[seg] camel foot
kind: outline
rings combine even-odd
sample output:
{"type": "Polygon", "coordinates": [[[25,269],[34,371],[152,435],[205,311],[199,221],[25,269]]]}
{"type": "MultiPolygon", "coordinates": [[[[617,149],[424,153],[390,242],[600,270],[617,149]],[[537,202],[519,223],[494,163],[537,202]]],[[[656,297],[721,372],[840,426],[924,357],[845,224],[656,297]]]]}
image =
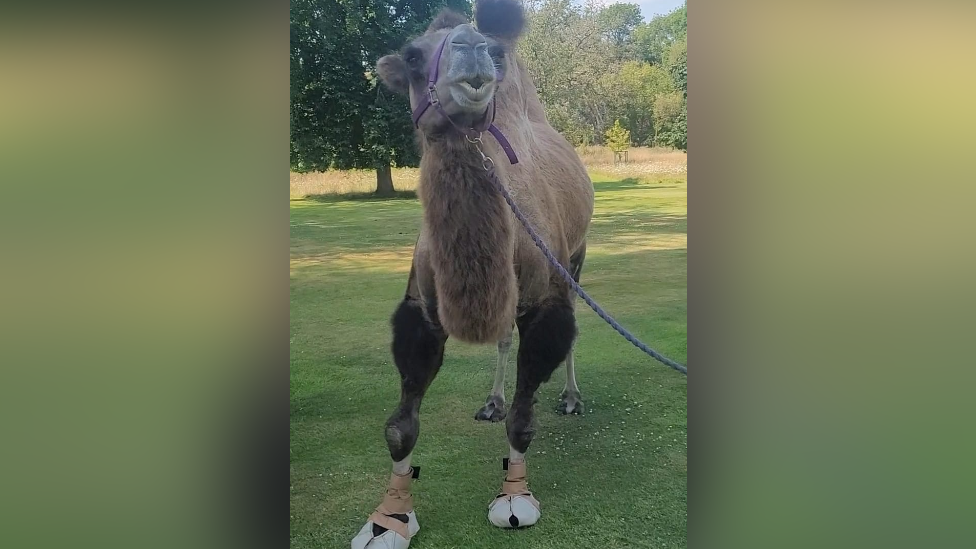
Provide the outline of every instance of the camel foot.
{"type": "Polygon", "coordinates": [[[414,511],[403,514],[388,515],[385,519],[380,519],[375,515],[370,518],[351,542],[351,549],[407,549],[410,543],[410,539],[418,532],[420,528],[414,511]],[[374,522],[374,518],[388,526],[394,526],[396,530],[388,528],[374,522]],[[392,523],[387,521],[398,521],[402,526],[392,523]]]}
{"type": "Polygon", "coordinates": [[[415,469],[411,469],[407,474],[399,475],[393,472],[383,501],[369,517],[366,523],[351,541],[351,549],[407,549],[411,539],[420,529],[414,510],[410,488],[415,469]]]}
{"type": "Polygon", "coordinates": [[[518,528],[532,526],[540,519],[541,513],[534,498],[530,495],[499,495],[489,506],[488,519],[494,525],[501,528],[518,528]]]}
{"type": "Polygon", "coordinates": [[[502,528],[516,528],[532,526],[538,521],[541,516],[540,505],[529,490],[526,481],[526,467],[525,462],[519,463],[509,463],[507,474],[500,493],[489,503],[488,518],[493,525],[502,528]]]}
{"type": "Polygon", "coordinates": [[[492,395],[488,397],[485,405],[475,413],[475,420],[497,422],[504,420],[507,414],[503,397],[492,395]]]}
{"type": "Polygon", "coordinates": [[[585,407],[580,395],[579,391],[564,391],[560,394],[560,402],[555,409],[562,414],[572,414],[583,415],[585,412],[585,407]]]}

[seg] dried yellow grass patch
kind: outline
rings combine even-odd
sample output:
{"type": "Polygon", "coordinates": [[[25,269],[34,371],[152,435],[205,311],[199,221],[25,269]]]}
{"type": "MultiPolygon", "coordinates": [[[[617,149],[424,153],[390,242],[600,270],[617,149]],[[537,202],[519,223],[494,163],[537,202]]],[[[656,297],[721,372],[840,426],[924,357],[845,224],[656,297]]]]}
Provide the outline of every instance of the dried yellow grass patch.
{"type": "MultiPolygon", "coordinates": [[[[376,170],[332,170],[325,172],[316,172],[302,173],[290,172],[290,196],[294,198],[301,198],[313,195],[368,193],[375,191],[376,187],[376,170]]],[[[397,191],[415,190],[419,177],[419,168],[397,168],[392,170],[392,176],[394,187],[397,191]]]]}
{"type": "MultiPolygon", "coordinates": [[[[633,147],[628,150],[628,162],[637,164],[658,162],[680,165],[687,165],[687,153],[683,151],[661,147],[633,147]]],[[[608,147],[600,146],[587,146],[585,147],[577,147],[577,152],[582,160],[588,165],[613,164],[613,154],[608,147]]]]}
{"type": "Polygon", "coordinates": [[[413,246],[380,250],[373,252],[360,252],[346,251],[335,253],[306,255],[292,258],[290,262],[291,269],[313,266],[325,266],[330,270],[350,270],[372,272],[399,273],[408,273],[411,266],[413,254],[413,246]]]}
{"type": "Polygon", "coordinates": [[[587,251],[588,255],[601,256],[608,256],[626,254],[637,252],[687,249],[687,233],[670,233],[650,235],[646,233],[627,233],[615,235],[587,251]]]}
{"type": "Polygon", "coordinates": [[[655,175],[659,174],[674,175],[687,173],[687,153],[679,150],[657,147],[634,147],[628,150],[628,159],[626,163],[614,164],[612,151],[605,147],[577,147],[577,152],[588,169],[614,175],[637,177],[644,175],[655,175]]]}
{"type": "MultiPolygon", "coordinates": [[[[675,175],[687,173],[687,152],[657,147],[633,147],[628,152],[628,162],[614,165],[613,154],[608,148],[601,146],[577,147],[577,152],[588,169],[602,173],[630,177],[638,177],[646,175],[675,175]]],[[[301,198],[312,195],[367,193],[375,192],[376,184],[376,172],[372,170],[339,170],[323,172],[290,173],[290,197],[301,198]]],[[[399,191],[416,190],[419,178],[419,168],[397,168],[392,170],[394,188],[399,191]]]]}

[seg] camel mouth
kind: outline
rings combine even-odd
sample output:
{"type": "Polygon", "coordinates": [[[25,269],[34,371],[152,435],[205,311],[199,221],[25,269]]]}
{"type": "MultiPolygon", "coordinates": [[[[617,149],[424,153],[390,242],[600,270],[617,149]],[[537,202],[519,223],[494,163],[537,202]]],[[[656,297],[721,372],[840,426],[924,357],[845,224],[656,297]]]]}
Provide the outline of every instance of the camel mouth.
{"type": "Polygon", "coordinates": [[[483,108],[487,105],[491,98],[494,90],[494,82],[476,79],[474,83],[479,84],[478,88],[472,85],[471,81],[466,80],[458,81],[451,86],[451,95],[455,102],[461,107],[467,109],[483,108]]]}

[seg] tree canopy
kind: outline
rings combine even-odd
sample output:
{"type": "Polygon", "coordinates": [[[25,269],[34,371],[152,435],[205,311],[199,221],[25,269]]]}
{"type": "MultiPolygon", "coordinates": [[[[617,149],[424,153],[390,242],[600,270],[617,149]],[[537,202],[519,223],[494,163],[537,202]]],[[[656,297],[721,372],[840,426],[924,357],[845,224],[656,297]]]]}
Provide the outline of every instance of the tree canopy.
{"type": "MultiPolygon", "coordinates": [[[[687,148],[687,11],[685,7],[644,22],[638,4],[604,4],[598,0],[525,0],[528,29],[518,45],[518,53],[534,79],[550,123],[575,144],[602,143],[616,120],[629,132],[632,143],[687,148]]],[[[376,169],[379,192],[393,192],[389,166],[415,166],[419,160],[407,98],[381,86],[372,71],[378,58],[399,48],[411,37],[422,33],[435,14],[445,6],[470,16],[473,4],[468,0],[293,0],[291,4],[291,166],[296,171],[356,168],[376,169]]]]}
{"type": "Polygon", "coordinates": [[[646,62],[654,64],[661,64],[665,62],[667,53],[672,44],[680,40],[687,35],[687,10],[685,5],[668,14],[657,17],[635,29],[633,38],[638,56],[646,62]]]}
{"type": "Polygon", "coordinates": [[[621,3],[608,6],[599,11],[598,14],[605,38],[622,54],[628,52],[633,33],[644,21],[638,4],[632,4],[621,3]]]}
{"type": "Polygon", "coordinates": [[[531,0],[527,3],[528,31],[519,46],[519,53],[534,79],[551,124],[575,144],[603,143],[607,130],[617,119],[629,131],[634,144],[669,146],[686,149],[686,136],[680,135],[686,125],[686,112],[687,66],[686,43],[687,19],[685,6],[645,23],[636,4],[616,4],[605,6],[593,0],[582,4],[569,0],[531,0]],[[674,99],[659,99],[672,96],[677,91],[681,92],[682,102],[675,110],[674,99]],[[661,107],[662,113],[655,114],[655,103],[661,107]]]}
{"type": "Polygon", "coordinates": [[[374,168],[378,170],[378,192],[393,192],[389,166],[416,166],[419,159],[409,113],[407,97],[389,92],[371,73],[378,58],[399,48],[412,36],[421,34],[437,11],[445,6],[470,15],[471,8],[468,0],[292,0],[291,5],[291,141],[290,156],[292,169],[296,171],[354,168],[374,168]]]}

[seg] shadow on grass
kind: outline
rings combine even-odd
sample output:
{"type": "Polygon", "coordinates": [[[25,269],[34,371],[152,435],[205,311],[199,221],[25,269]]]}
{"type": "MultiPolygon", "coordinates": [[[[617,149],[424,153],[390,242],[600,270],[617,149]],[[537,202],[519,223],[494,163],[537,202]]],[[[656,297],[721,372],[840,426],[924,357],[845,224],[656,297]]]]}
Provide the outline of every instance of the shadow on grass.
{"type": "Polygon", "coordinates": [[[611,191],[640,190],[675,188],[680,182],[666,179],[655,181],[656,185],[652,185],[645,183],[639,178],[630,177],[619,180],[611,181],[599,181],[594,183],[594,187],[597,192],[611,191]]]}
{"type": "MultiPolygon", "coordinates": [[[[417,200],[417,193],[412,190],[405,190],[396,192],[390,196],[379,196],[374,193],[316,194],[304,196],[304,200],[322,203],[331,203],[349,201],[373,201],[396,200],[417,200]]],[[[640,178],[629,177],[620,180],[595,182],[594,187],[597,192],[605,192],[635,190],[648,190],[673,188],[678,185],[679,181],[666,179],[657,181],[653,185],[640,178]]],[[[301,200],[299,197],[292,200],[301,200]]]]}
{"type": "Polygon", "coordinates": [[[395,191],[394,195],[386,196],[379,196],[374,193],[327,194],[309,195],[305,197],[306,200],[323,203],[329,203],[349,201],[375,201],[398,200],[417,200],[416,192],[411,190],[404,191],[395,191]]]}

